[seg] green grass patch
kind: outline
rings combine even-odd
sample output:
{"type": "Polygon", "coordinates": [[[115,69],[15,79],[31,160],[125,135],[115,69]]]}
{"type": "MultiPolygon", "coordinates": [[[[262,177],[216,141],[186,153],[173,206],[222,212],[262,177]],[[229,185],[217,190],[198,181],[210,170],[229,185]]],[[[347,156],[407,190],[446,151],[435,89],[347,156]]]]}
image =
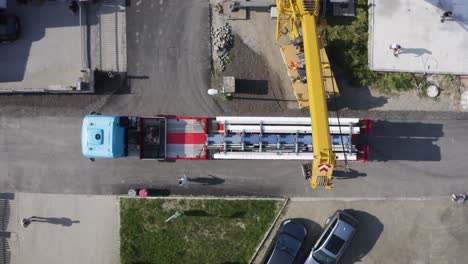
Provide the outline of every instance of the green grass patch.
{"type": "Polygon", "coordinates": [[[121,263],[125,264],[176,263],[248,263],[256,248],[282,206],[282,201],[260,200],[198,200],[176,199],[121,199],[121,228],[120,232],[121,242],[121,263]],[[169,223],[164,221],[177,212],[182,212],[182,216],[169,223]]]}
{"type": "Polygon", "coordinates": [[[327,18],[328,25],[323,30],[324,39],[331,62],[337,66],[344,70],[347,78],[351,84],[361,86],[369,86],[386,94],[392,94],[413,89],[417,89],[423,93],[425,88],[420,89],[421,82],[415,81],[421,79],[420,75],[412,75],[409,73],[386,73],[374,72],[369,69],[368,62],[368,39],[369,35],[368,14],[368,5],[367,0],[358,0],[356,3],[356,17],[331,17],[327,18]]]}

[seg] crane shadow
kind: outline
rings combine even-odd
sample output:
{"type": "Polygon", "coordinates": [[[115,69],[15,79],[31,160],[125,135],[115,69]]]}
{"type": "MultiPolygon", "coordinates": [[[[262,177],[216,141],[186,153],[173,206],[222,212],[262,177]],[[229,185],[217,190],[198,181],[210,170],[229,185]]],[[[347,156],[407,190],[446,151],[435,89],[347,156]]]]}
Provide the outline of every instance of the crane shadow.
{"type": "Polygon", "coordinates": [[[353,169],[348,169],[348,171],[340,170],[335,170],[333,171],[333,175],[334,179],[339,180],[352,179],[360,177],[365,177],[368,175],[365,173],[359,172],[353,169]]]}
{"type": "Polygon", "coordinates": [[[369,87],[361,87],[350,84],[347,80],[346,73],[337,66],[332,69],[334,69],[335,77],[339,88],[340,94],[337,98],[331,98],[327,101],[328,105],[330,111],[336,111],[344,109],[357,110],[368,110],[378,108],[388,103],[388,98],[385,96],[373,96],[369,87]],[[359,100],[355,99],[359,97],[359,100]]]}

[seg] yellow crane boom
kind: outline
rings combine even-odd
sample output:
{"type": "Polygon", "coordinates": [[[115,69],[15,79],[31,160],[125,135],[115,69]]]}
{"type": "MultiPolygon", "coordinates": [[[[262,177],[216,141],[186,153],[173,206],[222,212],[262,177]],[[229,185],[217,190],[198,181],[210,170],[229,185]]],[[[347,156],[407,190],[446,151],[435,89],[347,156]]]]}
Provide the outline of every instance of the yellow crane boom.
{"type": "Polygon", "coordinates": [[[322,45],[318,33],[317,26],[319,7],[319,0],[277,0],[277,8],[278,12],[277,25],[277,38],[287,35],[294,40],[301,35],[303,39],[304,60],[306,67],[306,75],[309,98],[309,103],[313,138],[314,158],[311,165],[310,185],[313,189],[319,186],[324,186],[328,189],[333,188],[333,178],[332,174],[336,161],[336,157],[332,150],[329,128],[328,114],[322,69],[322,61],[320,55],[320,49],[322,45]]]}

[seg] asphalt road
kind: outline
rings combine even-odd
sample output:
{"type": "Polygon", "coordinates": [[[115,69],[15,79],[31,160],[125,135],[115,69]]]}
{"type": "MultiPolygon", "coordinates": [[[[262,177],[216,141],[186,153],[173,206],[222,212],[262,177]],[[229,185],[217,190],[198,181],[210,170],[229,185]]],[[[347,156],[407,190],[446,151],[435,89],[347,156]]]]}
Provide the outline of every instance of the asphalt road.
{"type": "Polygon", "coordinates": [[[106,113],[144,115],[163,114],[215,116],[221,114],[221,109],[211,97],[207,95],[209,63],[209,13],[207,1],[132,1],[127,14],[128,68],[131,85],[130,90],[113,94],[89,96],[10,96],[1,98],[0,115],[0,192],[20,191],[29,192],[106,194],[113,193],[126,193],[129,188],[141,187],[163,189],[175,194],[260,195],[322,196],[411,197],[444,195],[468,189],[465,170],[466,148],[468,141],[466,115],[443,113],[435,115],[430,113],[366,112],[354,112],[347,115],[394,121],[376,122],[373,137],[368,139],[371,146],[371,162],[364,164],[356,163],[351,167],[357,172],[343,176],[349,179],[336,180],[335,191],[311,190],[301,175],[300,162],[268,161],[190,161],[162,162],[127,159],[115,160],[101,160],[91,163],[81,155],[80,138],[82,117],[87,111],[96,110],[106,113]],[[191,182],[184,188],[176,186],[176,179],[185,173],[190,178],[199,178],[197,182],[191,182]],[[208,185],[200,182],[215,182],[218,184],[208,185]],[[420,124],[411,120],[424,120],[420,124]]]}
{"type": "Polygon", "coordinates": [[[111,98],[103,111],[115,113],[146,115],[166,114],[179,115],[212,115],[222,111],[213,98],[207,94],[211,66],[210,53],[210,32],[209,9],[208,0],[187,0],[162,1],[132,1],[127,10],[127,52],[128,78],[130,89],[111,98]]]}
{"type": "Polygon", "coordinates": [[[17,118],[1,117],[0,122],[1,126],[0,145],[0,177],[4,191],[15,191],[57,193],[91,193],[95,194],[126,193],[129,188],[140,187],[159,189],[168,189],[171,193],[186,194],[206,194],[287,196],[331,196],[354,197],[413,197],[446,195],[455,192],[462,192],[468,189],[466,169],[466,149],[468,122],[458,120],[447,120],[418,122],[406,121],[379,121],[375,123],[373,136],[368,139],[371,146],[371,163],[352,163],[353,173],[338,175],[348,179],[336,179],[334,192],[311,190],[302,177],[300,170],[300,162],[290,161],[183,161],[169,162],[143,161],[136,159],[102,160],[91,163],[81,155],[80,143],[81,117],[30,117],[17,118]],[[197,182],[191,182],[185,187],[176,186],[177,177],[184,174],[192,178],[199,178],[197,182]]]}

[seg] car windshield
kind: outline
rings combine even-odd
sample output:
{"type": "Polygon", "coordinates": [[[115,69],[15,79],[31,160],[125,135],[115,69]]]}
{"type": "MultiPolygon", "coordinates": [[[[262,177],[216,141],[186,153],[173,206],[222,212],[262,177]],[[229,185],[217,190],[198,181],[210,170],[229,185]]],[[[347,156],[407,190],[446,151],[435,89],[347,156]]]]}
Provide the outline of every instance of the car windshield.
{"type": "Polygon", "coordinates": [[[354,227],[355,227],[357,223],[356,222],[355,220],[344,214],[341,214],[340,217],[340,219],[353,226],[354,227]]]}
{"type": "Polygon", "coordinates": [[[325,247],[327,250],[336,255],[337,255],[343,246],[345,242],[344,240],[339,237],[333,234],[325,247]]]}
{"type": "Polygon", "coordinates": [[[315,247],[316,249],[321,248],[323,244],[330,234],[336,225],[338,220],[339,219],[334,219],[332,223],[324,233],[321,237],[320,241],[319,241],[315,247]]]}
{"type": "Polygon", "coordinates": [[[334,263],[336,260],[337,259],[333,257],[326,254],[324,251],[320,250],[314,253],[313,254],[313,258],[319,262],[323,264],[334,263]]]}
{"type": "Polygon", "coordinates": [[[286,234],[281,234],[278,240],[278,243],[277,248],[280,250],[284,251],[288,254],[294,257],[296,256],[299,250],[301,242],[290,236],[286,234]]]}

